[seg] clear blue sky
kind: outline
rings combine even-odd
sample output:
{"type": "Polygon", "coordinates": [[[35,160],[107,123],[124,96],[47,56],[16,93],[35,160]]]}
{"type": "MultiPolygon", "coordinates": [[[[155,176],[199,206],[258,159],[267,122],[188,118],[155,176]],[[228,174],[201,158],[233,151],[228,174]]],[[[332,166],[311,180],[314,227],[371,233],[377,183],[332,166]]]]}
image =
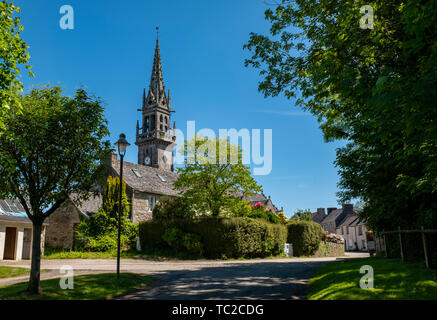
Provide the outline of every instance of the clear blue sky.
{"type": "Polygon", "coordinates": [[[148,87],[152,65],[156,35],[155,25],[160,26],[160,45],[165,86],[171,90],[172,105],[176,112],[171,116],[179,128],[185,128],[187,120],[196,120],[196,129],[211,128],[218,134],[218,128],[246,128],[273,129],[273,170],[269,175],[256,177],[266,195],[270,195],[277,207],[283,207],[288,217],[298,209],[338,206],[336,194],[338,178],[337,171],[333,164],[336,149],[341,143],[325,143],[316,118],[295,107],[293,102],[283,97],[265,99],[257,90],[257,85],[260,80],[257,70],[244,67],[244,59],[250,54],[241,48],[248,40],[250,32],[267,33],[268,25],[264,19],[264,12],[267,7],[261,0],[215,1],[196,0],[134,1],[94,0],[52,0],[38,1],[16,0],[15,4],[21,8],[20,14],[24,28],[22,35],[30,47],[31,62],[36,78],[22,77],[25,88],[46,84],[58,84],[67,89],[68,94],[81,85],[86,86],[90,92],[102,98],[107,103],[105,113],[108,120],[112,143],[117,140],[119,133],[124,132],[132,145],[128,150],[127,160],[133,162],[137,161],[137,149],[134,143],[136,122],[140,115],[136,108],[140,108],[143,87],[148,87]],[[67,4],[74,8],[74,30],[63,30],[59,27],[60,7],[67,4]]]}

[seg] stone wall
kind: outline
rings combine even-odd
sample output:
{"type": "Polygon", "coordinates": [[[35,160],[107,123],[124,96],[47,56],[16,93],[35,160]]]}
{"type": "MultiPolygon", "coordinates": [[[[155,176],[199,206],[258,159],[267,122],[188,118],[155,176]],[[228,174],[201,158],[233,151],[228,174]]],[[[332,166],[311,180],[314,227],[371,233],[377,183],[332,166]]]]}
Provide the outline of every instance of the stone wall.
{"type": "Polygon", "coordinates": [[[152,218],[152,211],[149,210],[148,198],[146,193],[142,193],[134,192],[132,198],[131,204],[132,210],[132,222],[137,223],[139,223],[143,221],[151,220],[152,218]]]}
{"type": "Polygon", "coordinates": [[[331,257],[344,256],[344,243],[323,242],[321,242],[319,248],[314,254],[312,257],[331,257]]]}
{"type": "Polygon", "coordinates": [[[68,201],[67,203],[63,205],[54,212],[46,221],[49,224],[46,228],[45,238],[45,242],[46,246],[54,248],[72,249],[74,242],[74,229],[76,225],[80,223],[79,216],[79,212],[72,203],[68,201]]]}

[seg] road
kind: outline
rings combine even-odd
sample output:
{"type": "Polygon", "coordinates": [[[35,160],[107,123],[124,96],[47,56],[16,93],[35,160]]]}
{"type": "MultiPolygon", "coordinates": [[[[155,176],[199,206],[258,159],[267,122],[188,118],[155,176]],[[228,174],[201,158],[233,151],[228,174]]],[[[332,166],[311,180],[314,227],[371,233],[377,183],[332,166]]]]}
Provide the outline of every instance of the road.
{"type": "MultiPolygon", "coordinates": [[[[220,261],[203,260],[183,261],[156,261],[125,259],[121,260],[121,271],[149,275],[156,279],[152,284],[145,288],[116,298],[118,299],[162,299],[169,300],[176,299],[180,300],[201,299],[305,299],[309,279],[317,268],[326,263],[341,259],[369,256],[365,254],[348,254],[348,256],[340,258],[290,258],[220,261]]],[[[115,272],[115,260],[97,259],[88,259],[42,260],[41,269],[49,270],[41,275],[42,279],[61,277],[59,270],[62,265],[68,265],[72,266],[76,275],[90,273],[115,272]]],[[[6,265],[24,267],[30,267],[30,261],[2,261],[0,265],[6,265]]],[[[11,284],[11,280],[17,282],[17,279],[8,279],[0,279],[0,286],[11,284]]],[[[27,281],[26,276],[23,281],[27,281]]]]}

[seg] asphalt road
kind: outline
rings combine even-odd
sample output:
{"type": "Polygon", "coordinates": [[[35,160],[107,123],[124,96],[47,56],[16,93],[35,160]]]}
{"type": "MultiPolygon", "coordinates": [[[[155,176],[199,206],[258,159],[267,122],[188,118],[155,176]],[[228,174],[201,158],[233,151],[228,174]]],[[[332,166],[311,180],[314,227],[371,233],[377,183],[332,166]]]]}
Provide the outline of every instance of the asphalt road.
{"type": "MultiPolygon", "coordinates": [[[[163,299],[167,300],[216,299],[304,299],[308,288],[308,282],[315,270],[324,264],[340,259],[366,256],[366,254],[350,254],[343,258],[292,258],[221,261],[202,260],[186,261],[155,261],[122,259],[121,264],[121,271],[149,275],[156,279],[152,284],[145,288],[116,298],[119,299],[163,299]]],[[[114,272],[116,260],[111,259],[86,259],[80,260],[58,259],[56,260],[42,260],[41,269],[48,270],[41,275],[41,279],[56,278],[61,276],[59,270],[62,265],[71,265],[76,275],[89,273],[114,272]]],[[[30,261],[2,261],[0,265],[30,267],[30,261]]],[[[0,286],[28,280],[26,276],[21,279],[0,279],[0,286]]]]}

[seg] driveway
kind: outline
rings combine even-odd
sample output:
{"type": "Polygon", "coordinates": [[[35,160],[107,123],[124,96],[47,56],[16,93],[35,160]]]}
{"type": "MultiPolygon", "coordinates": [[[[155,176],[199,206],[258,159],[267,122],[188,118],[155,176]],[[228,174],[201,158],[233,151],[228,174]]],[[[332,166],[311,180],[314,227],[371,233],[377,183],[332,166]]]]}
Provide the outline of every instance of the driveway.
{"type": "MultiPolygon", "coordinates": [[[[288,258],[222,261],[208,260],[178,261],[157,261],[126,259],[121,259],[121,272],[130,272],[152,276],[156,279],[153,283],[146,288],[117,297],[117,299],[162,299],[169,300],[176,299],[181,300],[200,299],[305,299],[309,279],[317,268],[326,263],[342,259],[365,257],[369,254],[355,253],[348,253],[346,257],[336,258],[288,258]]],[[[67,265],[72,267],[76,275],[91,273],[115,272],[116,259],[57,259],[55,260],[42,260],[41,269],[48,270],[41,274],[41,279],[57,278],[62,276],[59,272],[60,266],[67,265]]],[[[11,284],[28,280],[28,276],[16,278],[0,279],[0,287],[11,284]]],[[[30,261],[1,261],[0,265],[6,265],[30,268],[30,261]]]]}

